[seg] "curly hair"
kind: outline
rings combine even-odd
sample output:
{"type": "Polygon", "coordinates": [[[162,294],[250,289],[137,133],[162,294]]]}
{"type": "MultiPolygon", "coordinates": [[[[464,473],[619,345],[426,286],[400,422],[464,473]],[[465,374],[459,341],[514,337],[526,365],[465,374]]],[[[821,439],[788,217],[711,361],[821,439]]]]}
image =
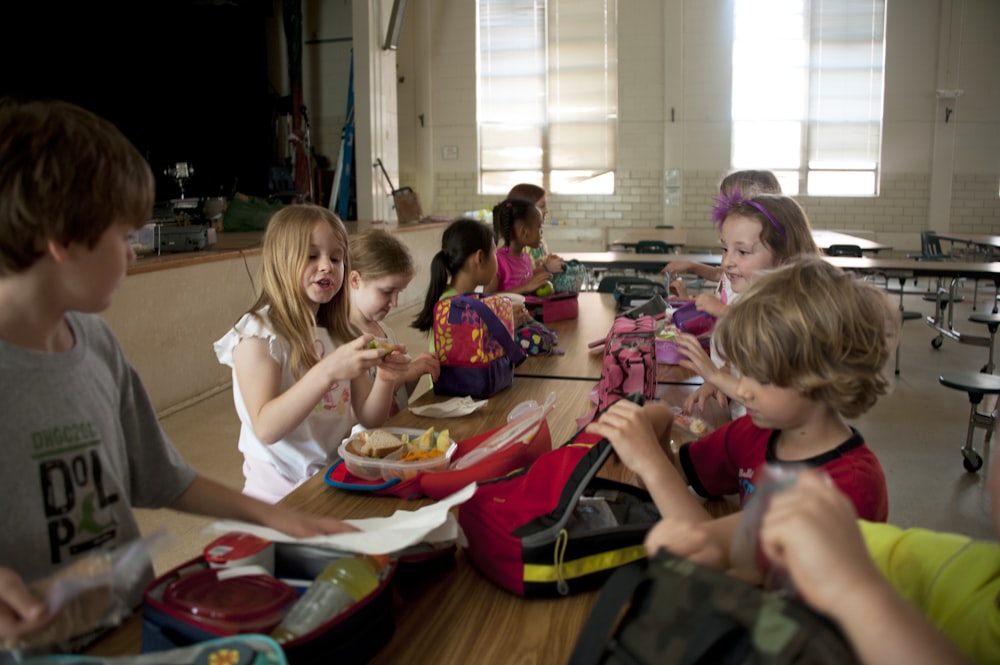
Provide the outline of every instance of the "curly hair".
{"type": "Polygon", "coordinates": [[[827,404],[847,418],[859,417],[875,404],[879,396],[887,393],[890,383],[885,374],[886,366],[898,340],[899,313],[880,289],[831,265],[819,256],[802,256],[781,267],[761,275],[718,323],[715,333],[722,355],[743,374],[756,380],[799,390],[805,397],[827,404]]]}

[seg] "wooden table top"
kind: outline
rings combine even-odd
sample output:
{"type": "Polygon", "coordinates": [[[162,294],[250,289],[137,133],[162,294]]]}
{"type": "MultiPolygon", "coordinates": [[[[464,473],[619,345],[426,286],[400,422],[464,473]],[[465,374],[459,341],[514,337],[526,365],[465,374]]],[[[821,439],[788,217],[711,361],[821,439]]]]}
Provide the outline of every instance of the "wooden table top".
{"type": "MultiPolygon", "coordinates": [[[[514,662],[565,663],[597,595],[596,590],[560,598],[522,598],[502,589],[478,573],[460,549],[453,561],[402,566],[396,579],[401,603],[396,608],[396,633],[372,663],[505,664],[514,662]]],[[[577,430],[576,418],[588,410],[590,385],[582,381],[547,379],[516,378],[513,386],[490,399],[486,407],[469,416],[445,421],[420,417],[407,410],[391,418],[391,426],[422,428],[447,425],[454,439],[463,438],[501,425],[512,407],[527,398],[541,402],[550,391],[558,393],[556,408],[548,419],[554,447],[567,441],[577,430]]],[[[375,497],[328,487],[316,476],[283,500],[283,504],[306,512],[344,517],[386,516],[400,508],[412,509],[430,501],[405,501],[389,497],[375,497]]],[[[630,483],[633,475],[612,456],[600,474],[630,483]]],[[[683,399],[694,386],[661,386],[660,397],[670,400],[683,399]]],[[[448,399],[427,393],[415,401],[418,406],[448,399]]]]}
{"type": "MultiPolygon", "coordinates": [[[[555,599],[525,599],[503,590],[478,573],[460,549],[455,556],[429,562],[401,565],[395,579],[395,634],[372,663],[503,664],[514,662],[565,663],[597,595],[596,590],[555,599]]],[[[389,420],[389,426],[422,428],[447,426],[453,438],[462,439],[493,428],[505,422],[510,409],[528,398],[541,402],[551,390],[557,393],[556,407],[548,420],[554,446],[568,441],[578,430],[576,418],[588,412],[590,384],[583,381],[518,377],[512,387],[492,397],[484,408],[467,416],[446,420],[421,417],[406,409],[389,420]]],[[[315,514],[347,518],[388,516],[399,509],[412,510],[432,502],[428,499],[411,501],[333,488],[318,474],[281,501],[284,505],[315,514]]],[[[138,612],[87,651],[91,654],[107,656],[139,653],[142,621],[138,612]]],[[[629,482],[633,475],[613,456],[601,471],[601,475],[629,482]]],[[[658,396],[674,403],[681,401],[695,386],[662,385],[658,396]]],[[[413,403],[421,406],[446,400],[427,392],[413,403]]],[[[675,430],[676,438],[683,440],[684,433],[675,430]]]]}
{"type": "MultiPolygon", "coordinates": [[[[589,343],[604,340],[618,314],[613,295],[594,292],[581,292],[579,296],[579,318],[544,324],[559,335],[558,349],[564,352],[560,355],[531,356],[515,369],[515,376],[542,378],[575,379],[595,382],[600,381],[604,343],[590,348],[589,343]]],[[[700,384],[704,381],[697,374],[677,365],[658,364],[657,369],[657,382],[662,383],[679,383],[700,384]]]]}

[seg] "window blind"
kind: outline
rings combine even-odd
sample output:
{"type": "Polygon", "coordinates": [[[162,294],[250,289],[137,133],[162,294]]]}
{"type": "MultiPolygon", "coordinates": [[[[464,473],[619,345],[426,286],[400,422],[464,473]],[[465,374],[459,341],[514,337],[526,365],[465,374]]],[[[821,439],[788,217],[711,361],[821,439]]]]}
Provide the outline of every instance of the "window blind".
{"type": "Polygon", "coordinates": [[[733,166],[737,168],[769,168],[777,172],[787,193],[795,194],[802,190],[811,195],[877,195],[882,126],[885,0],[736,0],[733,60],[733,166]]]}
{"type": "Polygon", "coordinates": [[[614,189],[614,169],[616,165],[617,101],[616,0],[479,0],[478,120],[482,193],[504,193],[518,182],[534,182],[555,193],[611,193],[614,189]]]}

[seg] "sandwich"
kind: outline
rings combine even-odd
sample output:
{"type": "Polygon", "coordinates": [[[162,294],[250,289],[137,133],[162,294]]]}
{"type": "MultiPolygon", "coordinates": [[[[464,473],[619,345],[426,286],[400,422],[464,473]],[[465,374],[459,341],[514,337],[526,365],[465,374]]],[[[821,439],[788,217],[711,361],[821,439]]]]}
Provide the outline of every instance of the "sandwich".
{"type": "Polygon", "coordinates": [[[361,431],[348,443],[348,448],[357,454],[368,457],[383,458],[400,449],[405,445],[404,441],[390,433],[382,430],[361,431]]]}

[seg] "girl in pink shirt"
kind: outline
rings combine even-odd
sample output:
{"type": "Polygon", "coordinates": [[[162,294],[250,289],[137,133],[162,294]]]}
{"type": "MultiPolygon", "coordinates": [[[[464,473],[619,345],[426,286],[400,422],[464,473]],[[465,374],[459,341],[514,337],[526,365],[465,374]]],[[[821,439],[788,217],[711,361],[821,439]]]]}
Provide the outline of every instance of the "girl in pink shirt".
{"type": "Polygon", "coordinates": [[[498,268],[496,277],[484,290],[489,293],[504,292],[527,294],[533,293],[552,278],[552,274],[542,268],[536,273],[533,261],[526,249],[539,246],[541,239],[542,213],[534,204],[526,200],[508,198],[494,207],[493,214],[494,233],[498,244],[503,240],[503,246],[497,250],[497,258],[498,268]]]}

